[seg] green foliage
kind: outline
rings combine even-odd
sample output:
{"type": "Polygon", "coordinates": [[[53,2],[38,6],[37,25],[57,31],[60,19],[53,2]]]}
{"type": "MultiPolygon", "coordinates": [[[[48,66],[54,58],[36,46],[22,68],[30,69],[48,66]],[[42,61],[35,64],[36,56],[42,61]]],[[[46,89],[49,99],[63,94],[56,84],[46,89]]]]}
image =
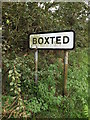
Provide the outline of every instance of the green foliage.
{"type": "Polygon", "coordinates": [[[89,114],[88,111],[88,105],[85,105],[84,108],[84,113],[87,118],[90,116],[87,114],[89,114]]]}
{"type": "MultiPolygon", "coordinates": [[[[38,72],[39,75],[38,84],[36,85],[33,80],[34,78],[34,70],[31,65],[33,59],[29,59],[30,56],[29,55],[27,56],[24,55],[22,60],[22,57],[16,57],[13,62],[11,61],[13,60],[9,61],[8,62],[13,63],[9,66],[10,68],[10,69],[8,73],[8,78],[10,86],[9,89],[10,91],[7,93],[9,94],[17,99],[18,99],[18,104],[17,102],[16,106],[19,105],[21,106],[21,109],[15,108],[14,111],[16,112],[17,109],[20,110],[20,111],[18,111],[21,116],[18,117],[20,117],[24,114],[24,110],[22,109],[25,109],[25,115],[30,117],[31,115],[35,113],[35,114],[40,112],[42,111],[51,110],[53,109],[53,105],[56,106],[58,106],[61,102],[61,97],[63,97],[59,95],[55,97],[56,91],[55,85],[56,86],[55,78],[57,74],[61,74],[60,70],[59,72],[58,69],[58,65],[53,65],[51,64],[48,68],[46,67],[48,70],[47,72],[45,71],[47,70],[43,69],[38,72]],[[53,75],[53,71],[55,72],[53,75]],[[21,110],[23,113],[21,114],[21,110]],[[30,63],[30,67],[29,65],[30,63]],[[30,62],[31,61],[31,64],[30,62]],[[47,73],[48,72],[48,75],[47,73]]],[[[61,75],[57,77],[58,79],[61,78],[62,75],[61,75]]],[[[11,116],[11,113],[8,113],[8,116],[11,116]]],[[[13,116],[14,112],[12,115],[13,116]]],[[[10,63],[6,63],[8,64],[10,63]]],[[[17,114],[16,115],[17,117],[17,114]]]]}
{"type": "Polygon", "coordinates": [[[86,20],[88,12],[87,13],[88,7],[85,3],[39,3],[32,3],[29,2],[25,3],[3,3],[2,7],[3,7],[2,15],[3,19],[2,18],[3,28],[3,37],[4,35],[2,52],[3,54],[3,86],[5,90],[3,90],[3,116],[9,118],[13,117],[14,118],[29,117],[35,119],[36,118],[84,118],[88,117],[88,103],[87,105],[88,97],[88,83],[87,79],[88,75],[88,60],[87,49],[80,49],[88,46],[87,37],[87,22],[86,20]],[[38,75],[38,84],[34,83],[35,66],[34,63],[34,50],[29,50],[28,43],[28,34],[37,32],[58,31],[62,30],[66,30],[66,29],[70,30],[70,28],[74,30],[76,34],[76,38],[75,42],[76,46],[75,50],[70,51],[69,59],[68,76],[67,88],[68,92],[67,96],[62,97],[63,83],[63,71],[64,67],[63,62],[63,51],[43,50],[39,51],[38,75]],[[52,12],[51,9],[53,8],[57,8],[58,5],[58,10],[52,12]],[[39,6],[42,4],[44,7],[39,6]]]}
{"type": "MultiPolygon", "coordinates": [[[[10,104],[9,100],[10,101],[9,97],[7,96],[9,104],[9,107],[4,110],[6,111],[11,108],[11,104],[15,101],[15,99],[18,100],[15,105],[16,106],[14,109],[15,113],[17,113],[17,108],[19,114],[16,114],[16,116],[21,117],[21,116],[32,117],[32,116],[34,113],[36,117],[40,116],[47,117],[56,117],[54,118],[66,117],[75,118],[88,117],[88,110],[86,106],[87,106],[88,94],[88,89],[87,91],[88,85],[87,79],[88,75],[87,66],[88,65],[87,58],[87,49],[81,52],[77,49],[76,53],[75,51],[71,52],[69,59],[68,77],[68,81],[67,85],[68,95],[63,97],[62,94],[62,89],[58,86],[61,86],[63,89],[63,83],[62,82],[63,78],[63,74],[61,74],[63,70],[63,66],[62,62],[60,66],[57,61],[56,62],[55,64],[51,64],[45,68],[40,69],[40,71],[38,73],[38,84],[35,84],[33,78],[34,80],[34,67],[33,70],[31,64],[33,64],[33,58],[31,59],[29,59],[30,55],[25,55],[21,57],[16,57],[12,63],[12,59],[11,61],[11,67],[8,73],[9,82],[10,86],[9,85],[10,92],[9,90],[8,95],[11,95],[12,101],[10,104]],[[82,62],[78,60],[77,62],[78,57],[77,59],[76,55],[77,57],[79,54],[80,58],[83,58],[82,62]],[[74,56],[75,58],[73,61],[72,56],[74,56]],[[22,107],[20,108],[19,109],[19,104],[22,107]],[[48,111],[49,114],[48,115],[46,111],[48,111]],[[70,64],[71,62],[71,66],[70,64]],[[59,116],[58,114],[59,112],[59,116]]],[[[11,115],[8,111],[8,115],[6,116],[11,116],[11,115]]],[[[14,117],[14,113],[13,112],[12,117],[14,117]]],[[[5,98],[4,96],[4,101],[6,101],[5,98]]],[[[3,106],[7,104],[5,103],[4,103],[3,106]]]]}
{"type": "Polygon", "coordinates": [[[72,64],[73,62],[72,66],[69,67],[68,74],[68,84],[67,84],[68,86],[67,87],[69,92],[68,93],[70,104],[70,111],[72,111],[71,117],[76,117],[74,116],[80,117],[80,113],[83,118],[85,117],[85,114],[81,112],[83,111],[79,110],[82,109],[86,106],[85,105],[87,106],[88,105],[87,100],[88,102],[88,62],[87,49],[85,50],[79,51],[77,48],[77,53],[76,51],[75,55],[73,51],[72,53],[70,56],[71,60],[70,61],[72,64]],[[74,59],[73,60],[71,56],[73,56],[76,58],[74,59]],[[79,57],[77,57],[75,56],[79,56],[79,57]],[[81,58],[80,59],[78,58],[80,57],[81,58]],[[80,60],[81,59],[82,59],[82,61],[80,60]]]}
{"type": "Polygon", "coordinates": [[[3,3],[2,7],[3,7],[2,15],[3,31],[3,37],[4,35],[3,44],[3,50],[4,54],[6,53],[10,53],[12,49],[16,52],[18,53],[18,51],[23,51],[28,50],[28,35],[31,33],[39,32],[56,31],[64,30],[69,29],[67,30],[73,29],[77,35],[76,36],[76,46],[79,47],[88,47],[88,23],[86,20],[86,19],[88,16],[88,5],[82,2],[83,3],[62,3],[64,2],[57,3],[53,2],[55,3],[32,3],[28,2],[26,3],[3,3]],[[56,8],[58,5],[58,9],[56,11],[52,12],[51,10],[52,8],[56,8]],[[40,6],[44,5],[43,6],[43,7],[40,6]],[[19,43],[20,41],[20,45],[19,43]]]}
{"type": "Polygon", "coordinates": [[[20,87],[21,85],[21,81],[20,80],[21,74],[18,73],[14,65],[14,70],[10,70],[9,73],[8,77],[11,78],[10,86],[13,87],[9,90],[11,91],[15,91],[13,92],[17,95],[19,95],[19,94],[21,91],[20,87]]]}

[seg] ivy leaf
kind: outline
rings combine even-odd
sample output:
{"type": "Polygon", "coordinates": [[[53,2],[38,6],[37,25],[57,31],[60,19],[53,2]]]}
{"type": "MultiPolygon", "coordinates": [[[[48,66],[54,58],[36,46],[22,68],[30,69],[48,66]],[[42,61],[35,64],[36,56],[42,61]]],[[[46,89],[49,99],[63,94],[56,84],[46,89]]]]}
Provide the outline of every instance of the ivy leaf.
{"type": "Polygon", "coordinates": [[[13,70],[11,70],[10,69],[9,74],[13,73],[13,70]]]}
{"type": "Polygon", "coordinates": [[[9,20],[7,19],[6,23],[9,24],[9,20]]]}
{"type": "Polygon", "coordinates": [[[15,83],[11,82],[10,85],[11,86],[15,83]]]}

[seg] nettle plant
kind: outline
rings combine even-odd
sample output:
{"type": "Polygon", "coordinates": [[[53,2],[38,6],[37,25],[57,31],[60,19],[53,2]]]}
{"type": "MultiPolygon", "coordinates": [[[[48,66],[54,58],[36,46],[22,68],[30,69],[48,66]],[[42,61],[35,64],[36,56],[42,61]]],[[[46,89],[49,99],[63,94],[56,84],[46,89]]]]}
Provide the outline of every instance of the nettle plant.
{"type": "Polygon", "coordinates": [[[74,52],[71,53],[70,60],[72,64],[72,66],[69,66],[68,73],[68,80],[67,85],[69,104],[69,111],[71,111],[70,113],[70,117],[76,117],[81,118],[88,117],[88,61],[87,48],[85,51],[85,49],[81,51],[78,50],[78,48],[75,54],[74,53],[74,52]],[[72,59],[73,55],[75,58],[76,59],[72,59]]]}

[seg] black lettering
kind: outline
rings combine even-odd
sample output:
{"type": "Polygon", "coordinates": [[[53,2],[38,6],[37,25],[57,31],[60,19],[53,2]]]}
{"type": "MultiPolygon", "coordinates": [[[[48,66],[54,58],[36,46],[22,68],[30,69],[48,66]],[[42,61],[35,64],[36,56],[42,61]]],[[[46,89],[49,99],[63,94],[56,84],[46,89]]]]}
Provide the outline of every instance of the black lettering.
{"type": "Polygon", "coordinates": [[[33,38],[33,44],[37,44],[37,38],[33,38]]]}
{"type": "Polygon", "coordinates": [[[69,41],[69,37],[68,36],[64,36],[63,39],[63,44],[67,44],[69,41]],[[66,40],[67,38],[67,42],[66,40]]]}
{"type": "Polygon", "coordinates": [[[44,44],[47,44],[45,43],[49,44],[49,40],[48,42],[49,37],[46,38],[45,36],[45,40],[46,40],[44,44]]]}
{"type": "Polygon", "coordinates": [[[61,36],[57,36],[59,37],[56,37],[56,44],[61,44],[61,36]]]}
{"type": "Polygon", "coordinates": [[[53,38],[56,38],[54,37],[50,37],[52,40],[52,45],[53,43],[53,38]]]}
{"type": "Polygon", "coordinates": [[[41,37],[38,39],[38,43],[41,44],[43,43],[43,38],[41,37]]]}

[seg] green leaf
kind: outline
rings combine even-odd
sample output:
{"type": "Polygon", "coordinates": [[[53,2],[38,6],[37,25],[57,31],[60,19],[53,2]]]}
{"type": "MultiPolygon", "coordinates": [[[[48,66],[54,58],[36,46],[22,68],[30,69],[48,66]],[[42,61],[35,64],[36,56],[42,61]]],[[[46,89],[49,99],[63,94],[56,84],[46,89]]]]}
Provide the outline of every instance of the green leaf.
{"type": "Polygon", "coordinates": [[[13,73],[13,70],[11,70],[10,69],[9,74],[13,73]]]}
{"type": "Polygon", "coordinates": [[[9,20],[7,19],[6,23],[9,24],[9,20]]]}
{"type": "Polygon", "coordinates": [[[13,91],[15,89],[11,88],[10,91],[13,91]]]}
{"type": "Polygon", "coordinates": [[[11,86],[15,83],[11,82],[10,85],[11,86]]]}

